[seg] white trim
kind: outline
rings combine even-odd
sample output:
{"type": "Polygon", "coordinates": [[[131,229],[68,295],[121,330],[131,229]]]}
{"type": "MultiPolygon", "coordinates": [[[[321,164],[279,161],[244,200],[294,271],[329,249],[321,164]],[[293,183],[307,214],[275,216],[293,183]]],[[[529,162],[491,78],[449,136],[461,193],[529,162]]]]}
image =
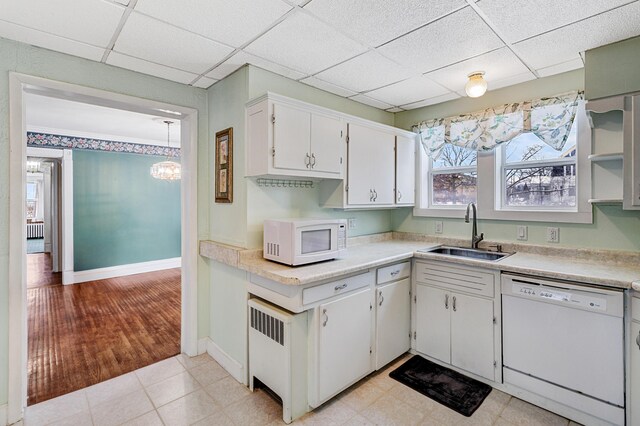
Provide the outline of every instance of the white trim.
{"type": "Polygon", "coordinates": [[[206,337],[207,343],[207,353],[215,360],[235,379],[239,382],[247,386],[248,386],[248,381],[242,364],[231,357],[225,352],[214,342],[210,339],[206,337]]]}
{"type": "Polygon", "coordinates": [[[8,425],[7,414],[8,409],[8,405],[6,404],[2,405],[0,405],[0,425],[8,425]]]}
{"type": "Polygon", "coordinates": [[[27,395],[27,332],[26,309],[26,227],[22,225],[25,215],[26,143],[25,106],[23,99],[25,89],[44,95],[171,118],[181,120],[181,136],[182,172],[181,189],[182,223],[181,227],[182,243],[182,294],[181,351],[190,356],[196,356],[198,347],[197,334],[197,263],[198,259],[197,228],[197,175],[198,113],[197,109],[180,106],[32,76],[9,72],[9,127],[10,131],[9,180],[9,291],[8,408],[8,423],[14,423],[22,419],[27,395]]]}
{"type": "Polygon", "coordinates": [[[203,355],[201,354],[207,353],[207,348],[208,342],[211,340],[207,337],[205,337],[198,340],[198,355],[203,355]]]}
{"type": "Polygon", "coordinates": [[[69,273],[63,272],[63,281],[65,285],[118,277],[163,270],[181,267],[181,257],[166,259],[145,262],[101,268],[83,271],[72,271],[69,273]]]}

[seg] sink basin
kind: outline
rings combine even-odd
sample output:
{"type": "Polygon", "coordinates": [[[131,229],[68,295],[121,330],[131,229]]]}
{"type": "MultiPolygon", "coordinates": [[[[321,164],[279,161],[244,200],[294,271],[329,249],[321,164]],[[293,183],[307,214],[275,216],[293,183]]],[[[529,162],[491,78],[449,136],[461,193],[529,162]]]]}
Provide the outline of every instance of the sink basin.
{"type": "Polygon", "coordinates": [[[428,249],[418,250],[420,252],[441,254],[451,256],[472,258],[475,259],[491,261],[497,261],[512,254],[513,253],[493,252],[484,250],[459,247],[440,246],[428,249]]]}

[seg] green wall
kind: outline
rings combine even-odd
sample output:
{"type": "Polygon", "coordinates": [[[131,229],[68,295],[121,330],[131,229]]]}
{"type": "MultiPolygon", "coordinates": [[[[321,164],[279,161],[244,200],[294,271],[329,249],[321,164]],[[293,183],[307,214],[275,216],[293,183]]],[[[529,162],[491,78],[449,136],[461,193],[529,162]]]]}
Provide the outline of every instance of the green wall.
{"type": "MultiPolygon", "coordinates": [[[[594,217],[593,224],[574,224],[515,221],[479,220],[479,232],[484,232],[487,240],[510,242],[516,242],[516,225],[528,225],[528,244],[546,244],[546,226],[560,227],[560,246],[583,247],[636,251],[640,250],[640,212],[626,211],[619,206],[596,205],[594,209],[594,217]]],[[[561,93],[584,88],[584,69],[535,80],[489,92],[481,98],[463,98],[419,109],[398,113],[395,117],[395,126],[410,129],[412,125],[426,119],[445,117],[479,110],[492,106],[561,93]]],[[[471,227],[463,222],[464,212],[460,212],[460,218],[438,218],[416,217],[412,215],[412,209],[403,208],[393,211],[393,230],[435,235],[435,221],[443,221],[444,229],[443,236],[452,237],[470,238],[471,227]]],[[[621,126],[616,130],[611,128],[599,129],[594,133],[593,144],[597,145],[599,141],[621,138],[621,126]]]]}
{"type": "MultiPolygon", "coordinates": [[[[9,72],[13,71],[17,72],[138,97],[194,108],[198,110],[198,196],[200,201],[197,206],[192,206],[198,212],[198,239],[208,239],[208,213],[210,190],[208,179],[208,120],[206,91],[127,70],[0,38],[0,406],[7,402],[8,363],[7,359],[8,335],[8,286],[9,226],[8,222],[9,202],[9,72]]],[[[209,271],[204,260],[199,259],[198,272],[198,333],[200,337],[208,336],[208,311],[209,271]]]]}
{"type": "Polygon", "coordinates": [[[160,156],[85,150],[73,150],[74,256],[74,270],[78,271],[180,257],[181,253],[181,218],[180,181],[164,181],[152,178],[149,171],[152,164],[167,159],[160,156]]]}
{"type": "Polygon", "coordinates": [[[594,49],[585,52],[585,95],[587,99],[594,99],[627,93],[640,91],[640,37],[636,37],[594,49]]]}

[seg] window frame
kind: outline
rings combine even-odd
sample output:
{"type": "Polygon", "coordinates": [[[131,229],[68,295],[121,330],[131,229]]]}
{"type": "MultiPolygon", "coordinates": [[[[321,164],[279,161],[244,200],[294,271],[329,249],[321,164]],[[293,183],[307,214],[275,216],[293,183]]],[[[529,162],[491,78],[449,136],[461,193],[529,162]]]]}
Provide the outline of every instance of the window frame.
{"type": "MultiPolygon", "coordinates": [[[[576,167],[576,206],[572,209],[552,207],[503,207],[502,190],[504,180],[501,154],[502,146],[490,151],[479,151],[477,158],[477,206],[478,218],[511,221],[547,222],[566,223],[593,223],[593,208],[588,201],[591,196],[591,164],[587,157],[591,151],[591,132],[584,101],[580,101],[576,112],[575,123],[577,130],[575,163],[576,167]]],[[[461,218],[466,206],[433,206],[431,200],[431,159],[422,152],[417,157],[417,199],[412,215],[422,217],[461,218]]],[[[545,161],[549,164],[567,160],[550,159],[526,163],[539,165],[545,161]]],[[[520,163],[508,163],[512,166],[520,163]]]]}

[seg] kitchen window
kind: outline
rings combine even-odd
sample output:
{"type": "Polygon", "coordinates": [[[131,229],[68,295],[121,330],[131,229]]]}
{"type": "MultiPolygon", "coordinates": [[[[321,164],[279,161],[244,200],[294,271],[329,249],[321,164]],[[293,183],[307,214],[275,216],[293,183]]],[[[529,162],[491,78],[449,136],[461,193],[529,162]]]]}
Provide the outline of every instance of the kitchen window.
{"type": "Polygon", "coordinates": [[[591,131],[588,124],[581,92],[572,92],[557,96],[504,105],[469,114],[423,122],[413,127],[420,135],[418,198],[414,212],[415,216],[449,217],[461,217],[461,211],[470,202],[477,202],[479,217],[496,219],[588,223],[592,222],[592,211],[588,201],[590,194],[590,167],[587,156],[591,148],[591,131]]]}

